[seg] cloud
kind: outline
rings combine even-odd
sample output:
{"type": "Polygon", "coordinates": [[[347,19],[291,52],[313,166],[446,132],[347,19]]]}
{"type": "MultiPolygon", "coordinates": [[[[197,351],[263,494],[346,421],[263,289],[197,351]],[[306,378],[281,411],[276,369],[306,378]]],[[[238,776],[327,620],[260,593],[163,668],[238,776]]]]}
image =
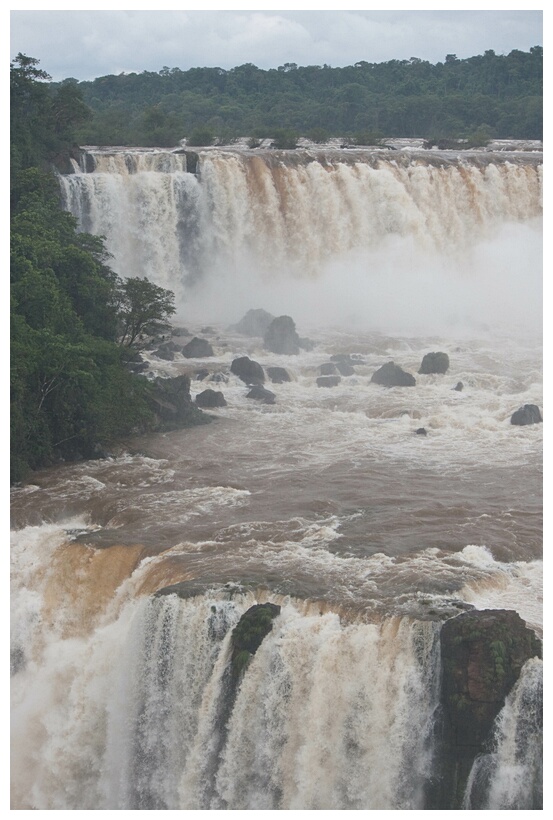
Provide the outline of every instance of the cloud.
{"type": "Polygon", "coordinates": [[[11,57],[19,51],[40,59],[42,68],[58,80],[70,76],[83,79],[129,71],[157,71],[165,65],[185,69],[198,66],[217,66],[228,69],[249,61],[265,69],[291,62],[301,65],[328,64],[335,66],[350,65],[360,60],[378,62],[415,56],[435,62],[442,61],[447,53],[456,53],[459,58],[472,56],[490,48],[504,54],[516,48],[523,50],[542,43],[542,13],[538,11],[412,11],[149,11],[129,10],[107,11],[16,11],[11,12],[11,57]]]}

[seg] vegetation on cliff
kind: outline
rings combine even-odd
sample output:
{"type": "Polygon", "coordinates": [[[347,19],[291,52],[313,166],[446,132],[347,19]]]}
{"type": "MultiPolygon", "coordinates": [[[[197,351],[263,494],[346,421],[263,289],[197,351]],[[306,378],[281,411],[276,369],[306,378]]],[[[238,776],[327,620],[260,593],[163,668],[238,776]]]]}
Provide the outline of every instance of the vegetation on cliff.
{"type": "Polygon", "coordinates": [[[49,165],[73,146],[75,124],[86,118],[87,109],[75,84],[63,85],[53,95],[36,60],[19,54],[11,69],[11,480],[23,480],[29,470],[50,464],[55,460],[94,456],[101,452],[101,446],[130,431],[145,429],[156,419],[152,407],[152,386],[145,378],[132,375],[125,366],[129,345],[135,343],[137,333],[157,328],[173,311],[171,293],[138,279],[120,280],[108,266],[108,256],[100,239],[77,231],[76,220],[60,208],[58,183],[49,165]]]}

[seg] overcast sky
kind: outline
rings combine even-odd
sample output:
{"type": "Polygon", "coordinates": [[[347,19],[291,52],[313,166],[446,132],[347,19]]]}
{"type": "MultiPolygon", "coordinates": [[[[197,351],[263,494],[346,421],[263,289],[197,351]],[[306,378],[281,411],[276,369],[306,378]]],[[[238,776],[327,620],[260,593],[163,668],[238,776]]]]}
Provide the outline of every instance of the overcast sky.
{"type": "Polygon", "coordinates": [[[543,44],[541,10],[491,10],[365,10],[357,10],[354,3],[348,3],[349,11],[279,10],[273,3],[270,10],[239,10],[90,11],[70,10],[24,10],[24,4],[12,3],[10,57],[21,52],[40,60],[40,66],[56,80],[72,77],[82,80],[123,72],[158,71],[164,66],[186,69],[196,66],[217,66],[227,69],[249,62],[267,70],[291,61],[300,65],[329,64],[334,67],[349,65],[361,60],[372,62],[418,57],[433,62],[443,61],[446,54],[455,53],[460,58],[470,57],[492,48],[499,54],[543,44]]]}

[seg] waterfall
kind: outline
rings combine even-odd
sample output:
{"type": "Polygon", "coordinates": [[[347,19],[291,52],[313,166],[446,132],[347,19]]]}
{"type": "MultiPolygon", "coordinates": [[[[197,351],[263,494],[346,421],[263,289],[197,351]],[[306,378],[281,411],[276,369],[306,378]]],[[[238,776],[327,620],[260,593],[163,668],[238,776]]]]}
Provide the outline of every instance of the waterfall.
{"type": "Polygon", "coordinates": [[[13,749],[15,805],[22,808],[51,809],[414,809],[424,807],[424,787],[432,772],[432,728],[438,697],[439,669],[439,625],[397,617],[378,624],[344,623],[332,612],[302,611],[292,601],[286,604],[234,690],[229,681],[229,643],[233,625],[255,599],[250,593],[232,597],[216,592],[184,600],[174,595],[137,598],[124,605],[117,618],[78,638],[52,634],[25,669],[17,671],[19,696],[13,712],[18,739],[13,749]]]}
{"type": "Polygon", "coordinates": [[[93,151],[82,166],[94,170],[61,177],[64,205],[76,216],[83,230],[104,236],[116,271],[123,276],[144,276],[176,293],[179,302],[185,302],[200,289],[209,287],[212,300],[226,287],[226,299],[237,290],[272,285],[279,279],[289,284],[321,280],[327,275],[347,287],[345,272],[355,268],[358,280],[370,282],[403,266],[407,280],[415,280],[414,259],[417,274],[432,267],[441,256],[447,259],[447,268],[464,256],[463,267],[474,267],[474,259],[466,258],[479,243],[488,242],[506,227],[533,223],[541,214],[542,181],[540,160],[520,154],[508,161],[503,155],[440,156],[401,152],[267,152],[257,153],[235,150],[205,150],[194,156],[194,174],[187,171],[186,154],[139,151],[104,152],[93,151]]]}
{"type": "Polygon", "coordinates": [[[542,662],[535,657],[525,663],[519,679],[507,699],[504,707],[496,719],[493,750],[489,753],[478,757],[473,766],[467,785],[463,808],[495,810],[515,809],[522,810],[542,805],[542,761],[543,723],[542,715],[543,691],[543,679],[542,662]]]}

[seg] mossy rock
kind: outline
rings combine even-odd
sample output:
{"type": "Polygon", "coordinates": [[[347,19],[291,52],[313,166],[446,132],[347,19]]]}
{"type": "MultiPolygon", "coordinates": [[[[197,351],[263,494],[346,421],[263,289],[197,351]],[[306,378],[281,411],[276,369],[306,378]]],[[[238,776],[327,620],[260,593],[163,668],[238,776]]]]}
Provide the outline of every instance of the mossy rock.
{"type": "Polygon", "coordinates": [[[232,644],[233,648],[231,662],[232,673],[237,677],[242,673],[268,633],[272,630],[274,618],[280,613],[280,606],[270,603],[254,605],[242,615],[232,634],[232,644]]]}

